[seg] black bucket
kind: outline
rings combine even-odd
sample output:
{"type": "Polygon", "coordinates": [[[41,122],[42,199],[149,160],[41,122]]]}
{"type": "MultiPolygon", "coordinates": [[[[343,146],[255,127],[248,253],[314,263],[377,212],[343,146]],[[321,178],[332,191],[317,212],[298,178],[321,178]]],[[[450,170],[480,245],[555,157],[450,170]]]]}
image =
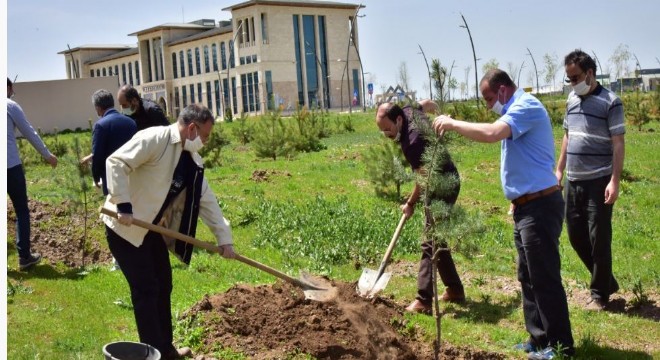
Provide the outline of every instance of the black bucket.
{"type": "Polygon", "coordinates": [[[103,353],[106,360],[160,360],[161,356],[160,352],[152,346],[143,343],[122,341],[106,344],[103,348],[103,353]]]}

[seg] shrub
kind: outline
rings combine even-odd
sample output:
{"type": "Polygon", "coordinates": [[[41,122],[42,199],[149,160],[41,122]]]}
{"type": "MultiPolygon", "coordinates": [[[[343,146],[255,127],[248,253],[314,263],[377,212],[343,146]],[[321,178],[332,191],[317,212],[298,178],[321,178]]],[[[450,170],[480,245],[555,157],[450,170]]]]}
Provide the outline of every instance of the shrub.
{"type": "Polygon", "coordinates": [[[205,158],[205,166],[211,168],[220,165],[220,154],[223,147],[231,143],[228,138],[224,133],[222,123],[218,123],[213,126],[211,134],[207,142],[204,147],[200,151],[200,155],[205,158]]]}
{"type": "Polygon", "coordinates": [[[254,137],[254,128],[250,123],[249,125],[247,121],[247,117],[243,114],[236,120],[237,124],[232,130],[232,133],[237,140],[243,145],[244,145],[252,141],[254,137]]]}
{"type": "Polygon", "coordinates": [[[257,157],[264,158],[271,158],[275,160],[280,156],[291,154],[292,150],[288,145],[288,138],[287,129],[282,119],[280,110],[270,113],[259,121],[255,128],[253,144],[257,157]]]}
{"type": "Polygon", "coordinates": [[[374,185],[377,196],[390,197],[395,195],[397,202],[401,197],[401,186],[405,183],[413,179],[413,174],[406,169],[409,164],[407,163],[399,145],[389,139],[382,139],[380,143],[369,147],[363,154],[363,158],[370,181],[374,185]],[[395,190],[395,194],[390,191],[393,187],[395,190]]]}

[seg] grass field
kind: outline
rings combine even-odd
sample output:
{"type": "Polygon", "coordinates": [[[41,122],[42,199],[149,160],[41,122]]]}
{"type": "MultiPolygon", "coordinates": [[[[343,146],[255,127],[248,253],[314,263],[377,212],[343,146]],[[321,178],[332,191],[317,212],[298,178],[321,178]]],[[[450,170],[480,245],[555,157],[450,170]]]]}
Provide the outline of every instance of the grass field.
{"type": "MultiPolygon", "coordinates": [[[[361,266],[376,267],[399,218],[398,202],[377,197],[367,177],[361,154],[382,137],[373,123],[374,113],[352,115],[355,131],[337,133],[323,140],[326,149],[276,161],[257,159],[249,145],[241,145],[234,141],[222,151],[222,166],[206,170],[206,175],[233,227],[236,248],[239,252],[292,274],[305,268],[345,282],[357,281],[362,271],[361,266]],[[275,224],[307,236],[327,233],[329,238],[317,240],[332,254],[332,246],[351,253],[320,257],[311,250],[290,251],[286,244],[265,241],[264,236],[281,231],[275,224]],[[255,181],[252,174],[257,170],[270,171],[268,181],[255,181]],[[362,252],[373,254],[369,264],[355,262],[362,252]],[[291,215],[305,211],[320,215],[318,219],[291,215]],[[264,212],[269,206],[280,211],[264,212]]],[[[138,341],[128,287],[121,273],[109,271],[109,264],[73,270],[60,265],[41,265],[29,272],[18,272],[13,233],[8,233],[7,359],[98,359],[104,344],[119,340],[138,341]]],[[[464,282],[469,300],[465,305],[447,305],[443,322],[443,340],[453,344],[504,353],[513,358],[522,357],[510,349],[512,345],[526,339],[515,272],[515,250],[513,246],[511,221],[507,214],[508,204],[502,193],[499,178],[499,144],[477,144],[456,137],[451,143],[450,150],[460,172],[462,183],[458,204],[486,223],[486,231],[478,235],[479,251],[466,255],[457,254],[455,260],[464,282]]],[[[660,235],[660,158],[659,154],[660,134],[629,128],[626,137],[625,177],[620,197],[614,209],[613,267],[627,304],[646,296],[657,300],[660,283],[660,235]]],[[[633,312],[587,312],[577,300],[588,293],[588,273],[569,244],[564,231],[561,238],[562,274],[570,301],[571,320],[579,359],[648,359],[660,357],[660,327],[657,320],[633,312]]],[[[173,261],[174,289],[172,299],[175,314],[183,312],[205,295],[223,292],[236,283],[255,284],[272,283],[273,278],[241,264],[198,251],[187,269],[173,261]]],[[[384,293],[403,305],[415,297],[417,245],[422,223],[419,209],[404,230],[392,267],[400,276],[394,276],[384,293]]],[[[29,198],[57,204],[63,199],[57,179],[74,168],[62,157],[60,166],[54,170],[44,165],[27,165],[29,198]]],[[[195,345],[195,331],[177,323],[175,340],[181,344],[195,345]]],[[[435,326],[432,317],[412,316],[412,320],[432,338],[435,326]]],[[[61,141],[70,141],[75,135],[89,142],[89,132],[59,136],[61,141]]],[[[198,227],[198,239],[214,241],[204,225],[198,227]]],[[[98,224],[90,233],[104,243],[103,232],[98,224]]],[[[228,134],[237,123],[222,124],[228,134]]],[[[562,130],[555,127],[555,137],[558,146],[562,130]]],[[[412,184],[406,184],[402,193],[410,191],[412,184]]]]}

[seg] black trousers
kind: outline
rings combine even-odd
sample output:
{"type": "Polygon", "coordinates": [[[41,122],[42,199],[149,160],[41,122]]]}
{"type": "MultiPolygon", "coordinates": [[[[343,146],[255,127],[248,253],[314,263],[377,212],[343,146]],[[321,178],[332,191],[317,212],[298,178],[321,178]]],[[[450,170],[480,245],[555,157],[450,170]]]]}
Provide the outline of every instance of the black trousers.
{"type": "Polygon", "coordinates": [[[117,261],[129,285],[136,323],[140,341],[156,348],[163,354],[169,354],[173,349],[173,334],[171,308],[172,272],[167,248],[161,235],[153,232],[148,232],[141,246],[136,247],[118,235],[106,225],[106,233],[109,247],[112,254],[117,261]]]}
{"type": "Polygon", "coordinates": [[[523,308],[526,329],[530,335],[530,340],[538,347],[555,346],[559,344],[567,350],[567,354],[572,354],[574,344],[571,329],[566,295],[563,286],[560,271],[559,236],[562,230],[564,203],[561,193],[558,191],[552,194],[530,201],[515,208],[514,213],[514,240],[518,255],[518,279],[521,283],[523,308]]]}
{"type": "Polygon", "coordinates": [[[611,221],[613,208],[613,204],[605,204],[605,189],[610,180],[611,176],[607,176],[596,179],[583,181],[568,182],[566,196],[566,222],[568,236],[572,246],[591,274],[590,288],[592,298],[607,302],[610,295],[618,290],[619,286],[612,272],[612,253],[611,249],[612,237],[612,228],[611,221]]]}
{"type": "MultiPolygon", "coordinates": [[[[418,274],[418,291],[416,299],[427,305],[431,305],[433,298],[433,266],[432,262],[433,250],[432,241],[422,241],[421,248],[422,252],[418,274]]],[[[457,292],[462,292],[464,289],[450,251],[448,249],[445,251],[441,251],[438,256],[436,263],[436,267],[443,285],[448,288],[457,292]]],[[[460,184],[456,186],[454,193],[441,200],[432,200],[435,201],[443,201],[452,206],[457,200],[458,194],[460,190],[460,184]]],[[[427,229],[434,225],[434,220],[428,209],[425,209],[425,228],[427,229]]],[[[447,247],[447,243],[439,243],[438,247],[447,247]]]]}

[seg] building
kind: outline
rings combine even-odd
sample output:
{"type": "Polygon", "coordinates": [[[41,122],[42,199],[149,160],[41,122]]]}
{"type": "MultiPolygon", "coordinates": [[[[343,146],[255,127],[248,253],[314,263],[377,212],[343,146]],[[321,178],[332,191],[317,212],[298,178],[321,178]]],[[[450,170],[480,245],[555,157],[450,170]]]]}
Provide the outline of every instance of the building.
{"type": "Polygon", "coordinates": [[[231,12],[231,20],[216,22],[210,19],[197,20],[190,23],[168,23],[137,31],[127,35],[137,37],[137,46],[109,45],[84,45],[59,52],[65,57],[67,78],[118,76],[120,84],[133,84],[143,97],[156,101],[169,115],[176,117],[182,108],[191,103],[202,103],[219,117],[225,117],[226,113],[251,115],[263,113],[273,106],[294,111],[298,106],[330,108],[347,107],[363,103],[363,73],[359,56],[359,42],[356,17],[362,5],[318,0],[249,0],[221,9],[231,12]]]}

